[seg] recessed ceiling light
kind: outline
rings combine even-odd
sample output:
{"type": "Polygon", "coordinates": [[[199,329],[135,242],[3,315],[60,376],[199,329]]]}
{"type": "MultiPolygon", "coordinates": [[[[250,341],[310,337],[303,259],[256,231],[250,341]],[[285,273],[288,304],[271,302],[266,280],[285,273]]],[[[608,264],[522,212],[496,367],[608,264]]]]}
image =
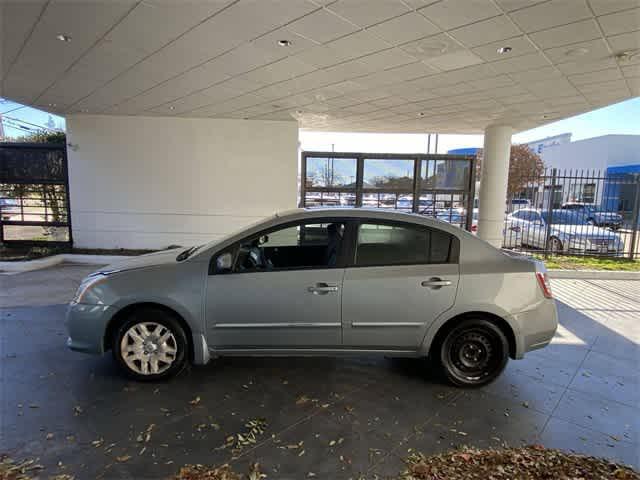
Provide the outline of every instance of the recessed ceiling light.
{"type": "Polygon", "coordinates": [[[51,107],[55,107],[58,105],[54,103],[48,103],[47,106],[51,107]]]}
{"type": "Polygon", "coordinates": [[[175,106],[169,106],[169,110],[175,110],[175,106]]]}
{"type": "Polygon", "coordinates": [[[417,115],[420,117],[424,117],[425,115],[425,113],[423,112],[421,112],[417,115]]]}
{"type": "Polygon", "coordinates": [[[282,39],[277,42],[279,46],[286,47],[290,46],[292,44],[290,40],[284,39],[282,39]]]}
{"type": "Polygon", "coordinates": [[[504,46],[497,49],[497,53],[502,54],[506,54],[511,52],[512,51],[512,47],[508,46],[504,46]]]}
{"type": "Polygon", "coordinates": [[[80,112],[83,113],[88,113],[89,111],[89,109],[81,109],[80,112]]]}
{"type": "Polygon", "coordinates": [[[277,104],[272,104],[272,107],[275,108],[281,108],[281,106],[277,104]]]}
{"type": "Polygon", "coordinates": [[[615,59],[622,63],[628,63],[634,60],[635,58],[640,56],[640,49],[635,49],[637,50],[629,50],[621,52],[615,55],[615,59]]]}
{"type": "Polygon", "coordinates": [[[57,36],[56,34],[56,39],[57,39],[64,42],[70,42],[72,38],[70,35],[62,34],[58,34],[57,36]]]}
{"type": "Polygon", "coordinates": [[[575,57],[583,56],[589,53],[589,49],[582,47],[578,47],[580,48],[576,48],[568,50],[565,53],[566,56],[575,57]]]}

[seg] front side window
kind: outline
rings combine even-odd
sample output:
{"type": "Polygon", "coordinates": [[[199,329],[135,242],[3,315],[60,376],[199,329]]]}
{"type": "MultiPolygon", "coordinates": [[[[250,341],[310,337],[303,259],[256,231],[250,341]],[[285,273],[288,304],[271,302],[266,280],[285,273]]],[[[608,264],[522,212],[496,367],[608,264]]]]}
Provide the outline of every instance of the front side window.
{"type": "Polygon", "coordinates": [[[358,229],[355,265],[359,266],[398,265],[439,263],[449,263],[452,239],[451,235],[441,231],[420,226],[367,222],[360,225],[358,229]]]}
{"type": "Polygon", "coordinates": [[[301,223],[289,226],[252,237],[240,243],[234,269],[235,272],[252,271],[262,271],[288,269],[319,268],[330,268],[336,266],[342,250],[345,226],[344,222],[330,222],[326,223],[301,223]]]}

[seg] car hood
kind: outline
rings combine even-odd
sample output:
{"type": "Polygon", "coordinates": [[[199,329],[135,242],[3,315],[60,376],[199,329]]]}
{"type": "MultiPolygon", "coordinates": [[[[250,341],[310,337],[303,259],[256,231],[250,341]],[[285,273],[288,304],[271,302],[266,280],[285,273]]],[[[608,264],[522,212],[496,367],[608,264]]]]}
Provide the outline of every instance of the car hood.
{"type": "Polygon", "coordinates": [[[617,235],[611,231],[603,228],[590,225],[560,224],[555,224],[551,227],[555,232],[559,232],[565,234],[575,236],[579,236],[593,238],[617,238],[617,235]]]}
{"type": "Polygon", "coordinates": [[[186,248],[179,248],[177,249],[165,250],[158,252],[136,256],[110,264],[93,273],[102,273],[117,272],[150,267],[168,264],[176,263],[176,257],[186,248]]]}

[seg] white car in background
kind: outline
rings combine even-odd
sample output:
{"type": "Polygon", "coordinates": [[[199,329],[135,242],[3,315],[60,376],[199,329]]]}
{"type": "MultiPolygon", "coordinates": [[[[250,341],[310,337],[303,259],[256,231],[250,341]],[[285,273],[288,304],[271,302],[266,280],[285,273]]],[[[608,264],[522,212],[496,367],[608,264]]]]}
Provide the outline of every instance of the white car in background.
{"type": "Polygon", "coordinates": [[[615,255],[623,253],[624,249],[624,243],[620,235],[610,230],[585,223],[584,217],[569,210],[552,210],[551,215],[551,222],[549,222],[549,212],[535,209],[525,208],[514,212],[508,216],[508,222],[513,226],[519,226],[522,230],[522,244],[536,248],[547,249],[553,252],[564,252],[603,253],[615,255]]]}
{"type": "Polygon", "coordinates": [[[18,200],[7,198],[0,198],[0,216],[3,221],[9,221],[14,216],[20,215],[21,213],[20,205],[18,200]]]}
{"type": "MultiPolygon", "coordinates": [[[[503,230],[503,248],[514,249],[522,246],[522,228],[518,225],[513,225],[505,219],[505,227],[503,230]]],[[[475,235],[477,233],[478,213],[478,208],[473,208],[471,232],[475,235]]]]}

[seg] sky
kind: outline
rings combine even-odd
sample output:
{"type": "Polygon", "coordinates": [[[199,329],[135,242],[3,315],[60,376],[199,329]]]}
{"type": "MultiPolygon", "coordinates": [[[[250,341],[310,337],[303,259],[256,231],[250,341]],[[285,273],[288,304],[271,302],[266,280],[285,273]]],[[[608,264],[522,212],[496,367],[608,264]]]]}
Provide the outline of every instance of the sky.
{"type": "MultiPolygon", "coordinates": [[[[563,133],[572,133],[572,141],[610,134],[633,134],[640,135],[640,97],[613,105],[516,134],[513,138],[513,143],[523,143],[563,133]]],[[[338,133],[334,132],[314,132],[300,131],[300,146],[302,150],[370,152],[383,153],[418,153],[427,151],[427,134],[338,133]]],[[[8,120],[14,118],[35,125],[45,126],[51,116],[56,128],[65,129],[65,119],[45,112],[13,102],[0,99],[0,113],[8,120]]],[[[469,147],[481,147],[483,142],[482,135],[439,135],[438,153],[445,153],[450,149],[469,147]]],[[[10,136],[20,136],[30,132],[5,123],[5,135],[10,136]]],[[[27,127],[35,129],[38,127],[22,124],[27,127]]],[[[432,136],[432,153],[434,146],[434,141],[432,136]]]]}

